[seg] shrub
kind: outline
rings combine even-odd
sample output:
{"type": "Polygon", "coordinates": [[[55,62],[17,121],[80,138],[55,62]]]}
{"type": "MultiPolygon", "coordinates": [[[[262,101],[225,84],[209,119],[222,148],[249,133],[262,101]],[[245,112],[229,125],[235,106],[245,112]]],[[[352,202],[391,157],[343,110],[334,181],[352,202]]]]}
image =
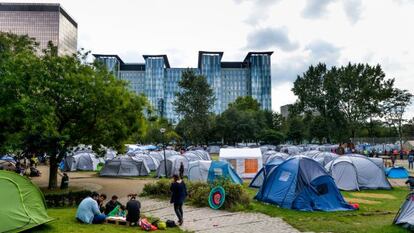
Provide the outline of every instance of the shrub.
{"type": "MultiPolygon", "coordinates": [[[[195,206],[201,207],[205,207],[209,206],[208,199],[210,192],[212,188],[219,185],[223,187],[226,192],[226,198],[224,204],[222,208],[228,210],[232,210],[249,208],[250,204],[250,200],[249,196],[246,191],[242,185],[234,184],[230,180],[226,179],[222,179],[217,181],[212,184],[200,182],[186,182],[187,186],[188,195],[187,202],[195,206]]],[[[166,179],[162,179],[154,183],[145,185],[141,196],[147,196],[161,198],[169,198],[171,194],[170,191],[170,181],[166,179]]]]}
{"type": "Polygon", "coordinates": [[[58,193],[44,194],[47,207],[71,207],[79,205],[79,204],[82,200],[88,196],[90,196],[92,192],[88,190],[84,190],[80,191],[71,191],[63,193],[58,193]]]}

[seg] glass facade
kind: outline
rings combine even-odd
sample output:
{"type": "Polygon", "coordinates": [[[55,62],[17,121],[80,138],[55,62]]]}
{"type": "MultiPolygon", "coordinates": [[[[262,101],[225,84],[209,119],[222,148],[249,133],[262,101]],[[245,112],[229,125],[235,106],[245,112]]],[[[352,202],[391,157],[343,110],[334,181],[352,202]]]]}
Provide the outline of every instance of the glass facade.
{"type": "Polygon", "coordinates": [[[69,55],[77,52],[77,23],[61,8],[59,4],[25,3],[0,3],[0,31],[9,32],[20,35],[27,35],[30,37],[35,38],[39,45],[38,53],[41,54],[42,50],[47,48],[49,41],[58,47],[58,55],[69,55]]]}
{"type": "MultiPolygon", "coordinates": [[[[219,114],[227,109],[229,103],[234,102],[239,96],[251,96],[257,100],[260,104],[262,109],[271,109],[271,58],[272,52],[250,52],[242,62],[221,62],[223,52],[206,52],[200,51],[199,54],[198,68],[191,68],[195,73],[204,75],[214,92],[216,99],[212,111],[219,114]]],[[[97,60],[103,62],[110,71],[120,79],[128,81],[130,89],[139,94],[145,94],[153,107],[157,111],[158,115],[165,117],[173,124],[177,124],[181,117],[175,112],[173,104],[176,94],[181,91],[178,85],[183,72],[189,68],[171,68],[166,55],[144,55],[145,63],[126,64],[116,55],[110,55],[94,54],[97,60]]]]}

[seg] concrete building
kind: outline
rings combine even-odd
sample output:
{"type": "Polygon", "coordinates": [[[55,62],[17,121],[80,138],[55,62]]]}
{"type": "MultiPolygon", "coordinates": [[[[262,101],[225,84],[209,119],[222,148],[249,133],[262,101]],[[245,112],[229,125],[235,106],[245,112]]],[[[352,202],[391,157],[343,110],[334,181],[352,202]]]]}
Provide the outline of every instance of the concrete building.
{"type": "Polygon", "coordinates": [[[294,105],[291,104],[287,104],[280,107],[280,112],[283,118],[288,118],[290,113],[289,112],[289,108],[294,105]]]}
{"type": "Polygon", "coordinates": [[[234,102],[238,96],[251,96],[259,102],[262,109],[271,110],[271,56],[274,52],[249,52],[242,61],[230,62],[222,61],[223,52],[216,52],[198,51],[198,68],[171,68],[167,55],[143,55],[145,63],[124,63],[121,58],[116,55],[94,54],[95,58],[105,64],[108,69],[118,78],[129,81],[130,88],[138,94],[145,94],[154,108],[157,110],[158,115],[165,117],[175,124],[178,123],[180,117],[175,113],[173,103],[175,99],[175,94],[180,91],[178,84],[183,72],[188,69],[192,70],[197,74],[204,75],[215,94],[216,100],[212,110],[214,113],[219,114],[226,110],[229,103],[234,102]]]}
{"type": "Polygon", "coordinates": [[[8,32],[20,35],[27,35],[30,37],[35,38],[39,45],[39,54],[45,49],[50,41],[55,45],[58,46],[58,55],[70,55],[77,52],[77,22],[58,4],[32,3],[0,3],[0,31],[4,32],[8,32]]]}

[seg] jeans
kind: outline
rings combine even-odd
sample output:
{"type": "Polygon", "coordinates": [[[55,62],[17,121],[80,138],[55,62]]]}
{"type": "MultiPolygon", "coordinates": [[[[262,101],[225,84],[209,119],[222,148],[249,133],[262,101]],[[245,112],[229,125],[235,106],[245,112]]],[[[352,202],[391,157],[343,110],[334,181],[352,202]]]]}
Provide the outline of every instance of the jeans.
{"type": "Polygon", "coordinates": [[[93,219],[92,224],[100,224],[104,222],[106,218],[106,215],[102,214],[98,214],[96,215],[95,215],[93,219]]]}
{"type": "Polygon", "coordinates": [[[414,162],[410,161],[409,162],[409,169],[413,169],[413,164],[414,162]]]}
{"type": "Polygon", "coordinates": [[[183,220],[183,210],[182,208],[183,204],[180,204],[174,203],[174,210],[176,214],[176,216],[178,217],[180,224],[183,220]]]}

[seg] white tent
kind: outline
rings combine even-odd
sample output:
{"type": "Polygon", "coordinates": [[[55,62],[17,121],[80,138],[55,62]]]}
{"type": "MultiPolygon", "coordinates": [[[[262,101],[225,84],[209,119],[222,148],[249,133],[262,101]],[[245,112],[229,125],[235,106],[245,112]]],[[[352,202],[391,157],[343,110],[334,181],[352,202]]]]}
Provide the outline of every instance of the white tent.
{"type": "Polygon", "coordinates": [[[131,158],[138,161],[141,160],[145,161],[145,162],[148,167],[150,171],[156,171],[160,163],[158,160],[153,157],[152,157],[147,154],[136,154],[135,156],[131,156],[131,158]]]}
{"type": "Polygon", "coordinates": [[[211,161],[204,161],[200,160],[198,161],[194,161],[189,163],[188,174],[188,180],[193,181],[207,182],[209,171],[211,165],[211,161]]]}
{"type": "Polygon", "coordinates": [[[65,167],[64,170],[67,171],[74,171],[78,170],[85,171],[93,171],[97,170],[97,165],[101,162],[92,151],[77,151],[79,152],[75,152],[75,154],[71,156],[67,156],[65,159],[65,164],[64,162],[65,167]]]}
{"type": "Polygon", "coordinates": [[[260,148],[220,148],[219,161],[225,161],[229,162],[236,171],[241,178],[253,178],[256,174],[262,167],[263,163],[262,156],[260,148]]]}

